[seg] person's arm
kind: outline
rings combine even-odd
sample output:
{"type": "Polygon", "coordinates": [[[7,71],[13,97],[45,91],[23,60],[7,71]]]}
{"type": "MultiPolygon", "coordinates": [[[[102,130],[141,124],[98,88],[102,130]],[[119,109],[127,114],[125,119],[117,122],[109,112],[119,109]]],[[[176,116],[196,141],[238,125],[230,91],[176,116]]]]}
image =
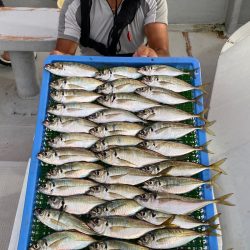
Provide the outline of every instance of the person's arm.
{"type": "Polygon", "coordinates": [[[58,38],[56,44],[55,50],[50,53],[53,54],[63,54],[74,55],[76,52],[78,45],[78,43],[71,40],[60,38],[58,38]]]}

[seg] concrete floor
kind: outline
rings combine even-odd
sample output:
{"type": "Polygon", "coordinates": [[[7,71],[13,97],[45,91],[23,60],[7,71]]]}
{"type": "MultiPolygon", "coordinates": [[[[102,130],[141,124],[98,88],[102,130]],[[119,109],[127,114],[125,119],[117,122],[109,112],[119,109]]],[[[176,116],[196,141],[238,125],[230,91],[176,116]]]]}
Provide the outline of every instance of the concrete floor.
{"type": "MultiPolygon", "coordinates": [[[[0,95],[0,165],[3,174],[0,177],[0,183],[3,183],[0,187],[0,243],[0,249],[7,249],[9,239],[22,184],[25,171],[25,165],[31,153],[33,136],[35,127],[38,97],[28,100],[23,100],[18,97],[16,93],[15,84],[11,68],[0,66],[0,84],[1,88],[0,95]],[[9,181],[11,177],[11,183],[9,181]]],[[[170,46],[171,56],[192,56],[196,57],[200,60],[201,64],[203,82],[213,83],[217,61],[221,50],[226,40],[218,37],[216,33],[209,32],[195,33],[170,32],[170,46]]],[[[41,78],[41,72],[44,59],[48,54],[46,53],[38,53],[37,64],[37,71],[40,80],[41,78]]]]}

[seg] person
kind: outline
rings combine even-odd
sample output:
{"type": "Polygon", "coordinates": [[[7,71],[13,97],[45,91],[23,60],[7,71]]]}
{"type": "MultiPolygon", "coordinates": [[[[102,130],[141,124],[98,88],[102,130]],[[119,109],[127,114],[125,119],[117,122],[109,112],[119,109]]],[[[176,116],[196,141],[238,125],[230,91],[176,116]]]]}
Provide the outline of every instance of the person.
{"type": "Polygon", "coordinates": [[[83,55],[125,56],[153,57],[162,56],[169,56],[168,21],[168,10],[166,0],[65,0],[62,8],[60,14],[58,32],[58,36],[55,49],[50,54],[67,54],[74,55],[79,45],[83,55]]]}

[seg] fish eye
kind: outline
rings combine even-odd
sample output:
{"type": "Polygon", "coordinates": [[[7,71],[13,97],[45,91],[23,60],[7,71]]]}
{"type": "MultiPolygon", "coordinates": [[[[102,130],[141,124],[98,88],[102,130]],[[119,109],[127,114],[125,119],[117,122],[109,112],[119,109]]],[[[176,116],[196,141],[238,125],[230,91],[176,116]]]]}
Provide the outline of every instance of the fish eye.
{"type": "Polygon", "coordinates": [[[160,167],[159,166],[156,168],[158,172],[159,170],[160,172],[160,167]]]}
{"type": "Polygon", "coordinates": [[[150,132],[153,132],[153,128],[151,126],[149,129],[150,132]]]}
{"type": "Polygon", "coordinates": [[[117,157],[117,155],[118,155],[116,151],[114,151],[114,156],[117,157]]]}
{"type": "Polygon", "coordinates": [[[48,154],[45,150],[44,155],[44,156],[48,156],[48,154]]]}
{"type": "Polygon", "coordinates": [[[152,215],[153,218],[156,217],[156,214],[153,210],[152,215]]]}
{"type": "Polygon", "coordinates": [[[108,131],[108,127],[106,126],[104,126],[104,130],[107,131],[108,131]]]}
{"type": "Polygon", "coordinates": [[[47,217],[50,217],[50,212],[48,212],[47,217]]]}
{"type": "Polygon", "coordinates": [[[100,171],[98,170],[94,172],[95,175],[100,176],[100,171]]]}
{"type": "Polygon", "coordinates": [[[141,196],[144,200],[146,198],[146,194],[142,194],[141,196]]]}
{"type": "Polygon", "coordinates": [[[115,95],[111,95],[111,101],[113,102],[116,98],[116,96],[115,95]]]}
{"type": "Polygon", "coordinates": [[[53,182],[51,182],[53,187],[55,187],[57,185],[53,182]]]}
{"type": "Polygon", "coordinates": [[[106,207],[105,210],[107,212],[110,210],[106,207]]]}
{"type": "Polygon", "coordinates": [[[107,220],[105,224],[108,228],[109,224],[108,221],[107,220]]]}

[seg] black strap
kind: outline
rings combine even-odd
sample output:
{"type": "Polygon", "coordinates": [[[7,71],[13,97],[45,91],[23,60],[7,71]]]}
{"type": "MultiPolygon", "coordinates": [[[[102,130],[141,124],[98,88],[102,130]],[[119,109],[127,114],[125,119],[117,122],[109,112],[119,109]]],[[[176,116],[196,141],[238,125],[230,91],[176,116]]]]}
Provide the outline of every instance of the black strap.
{"type": "Polygon", "coordinates": [[[101,54],[105,56],[116,56],[119,49],[117,51],[117,46],[119,43],[121,35],[125,27],[133,21],[137,11],[141,4],[141,0],[124,0],[122,4],[120,12],[116,16],[115,14],[114,24],[109,34],[108,38],[108,42],[107,46],[94,40],[90,38],[90,12],[92,5],[92,0],[81,0],[81,36],[80,41],[81,45],[85,47],[89,47],[94,49],[101,54]]]}

